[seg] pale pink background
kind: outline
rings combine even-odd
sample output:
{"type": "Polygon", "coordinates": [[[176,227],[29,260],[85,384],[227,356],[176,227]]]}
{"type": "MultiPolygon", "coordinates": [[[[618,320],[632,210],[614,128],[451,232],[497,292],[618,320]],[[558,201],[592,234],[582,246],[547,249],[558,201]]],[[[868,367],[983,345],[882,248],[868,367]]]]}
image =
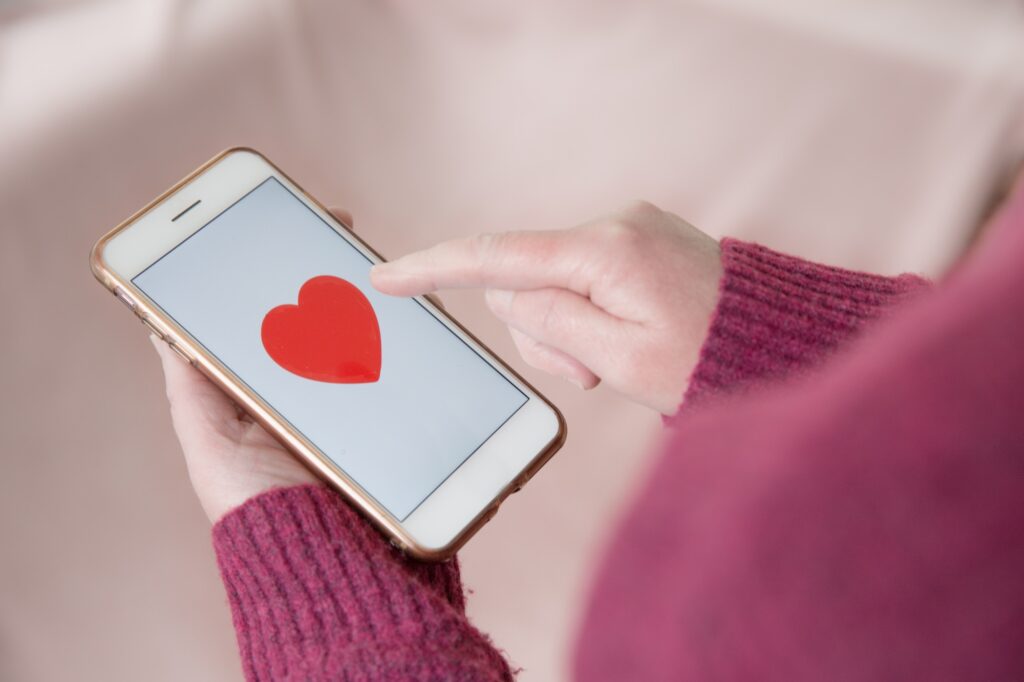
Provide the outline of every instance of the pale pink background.
{"type": "MultiPolygon", "coordinates": [[[[12,13],[0,25],[0,218],[7,241],[0,250],[3,468],[0,472],[0,680],[221,680],[241,677],[229,617],[209,546],[208,526],[192,496],[168,420],[157,364],[141,327],[88,274],[87,252],[96,238],[215,152],[238,143],[260,148],[322,200],[351,208],[365,237],[389,256],[475,230],[567,227],[637,197],[652,200],[716,234],[735,234],[828,262],[884,271],[940,272],[963,247],[992,189],[1024,152],[1024,13],[1019,2],[964,0],[773,0],[593,2],[287,2],[283,0],[153,1],[67,3],[55,10],[12,13]]],[[[649,459],[659,420],[603,390],[586,395],[527,369],[523,371],[565,411],[569,445],[462,553],[472,615],[532,681],[563,679],[588,580],[603,542],[649,459]]],[[[479,295],[448,295],[450,310],[521,368],[503,329],[485,314],[479,295]]]]}

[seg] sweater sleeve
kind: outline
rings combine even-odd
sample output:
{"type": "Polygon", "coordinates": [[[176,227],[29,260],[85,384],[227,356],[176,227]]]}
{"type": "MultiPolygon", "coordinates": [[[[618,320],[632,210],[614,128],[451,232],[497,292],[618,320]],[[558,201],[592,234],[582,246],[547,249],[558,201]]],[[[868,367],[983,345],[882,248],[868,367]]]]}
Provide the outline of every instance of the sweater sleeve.
{"type": "Polygon", "coordinates": [[[689,405],[714,395],[732,392],[747,385],[783,378],[816,365],[858,334],[865,326],[914,293],[929,286],[926,280],[911,274],[888,277],[821,265],[778,253],[762,246],[728,238],[721,242],[723,270],[719,300],[698,363],[691,376],[684,404],[689,405]]]}
{"type": "Polygon", "coordinates": [[[214,547],[230,604],[246,679],[443,680],[509,680],[513,677],[505,658],[465,618],[463,593],[456,560],[432,565],[406,559],[334,492],[316,485],[276,489],[251,499],[218,522],[213,531],[214,547]]]}
{"type": "Polygon", "coordinates": [[[923,680],[1024,680],[1024,425],[1024,267],[1024,192],[1015,207],[938,290],[911,303],[806,381],[789,383],[688,413],[683,417],[608,550],[579,642],[577,677],[587,680],[637,679],[802,681],[923,680]]]}

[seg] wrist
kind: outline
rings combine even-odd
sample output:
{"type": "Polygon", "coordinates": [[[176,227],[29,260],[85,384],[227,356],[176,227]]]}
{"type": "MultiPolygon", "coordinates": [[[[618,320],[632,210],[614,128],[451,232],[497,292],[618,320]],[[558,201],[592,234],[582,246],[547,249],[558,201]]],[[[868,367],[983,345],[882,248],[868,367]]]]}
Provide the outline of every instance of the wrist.
{"type": "Polygon", "coordinates": [[[673,369],[663,375],[666,384],[652,400],[650,405],[666,416],[675,414],[678,410],[701,357],[701,351],[711,331],[712,325],[722,294],[722,282],[725,272],[721,247],[718,241],[701,232],[701,238],[691,251],[687,269],[691,272],[687,278],[687,285],[681,293],[683,300],[682,324],[671,332],[675,337],[674,356],[666,366],[673,369]]]}
{"type": "Polygon", "coordinates": [[[272,491],[305,485],[322,486],[322,482],[310,473],[303,471],[306,475],[278,476],[256,480],[248,476],[239,476],[237,472],[226,472],[224,476],[212,490],[210,486],[195,485],[195,489],[201,505],[211,523],[216,524],[234,511],[256,498],[272,491]]]}
{"type": "Polygon", "coordinates": [[[715,305],[687,387],[685,402],[690,403],[707,395],[728,392],[753,384],[777,380],[812,368],[858,334],[865,325],[880,317],[909,296],[928,286],[926,281],[914,275],[888,277],[813,263],[754,244],[727,238],[721,241],[722,272],[715,305]]]}

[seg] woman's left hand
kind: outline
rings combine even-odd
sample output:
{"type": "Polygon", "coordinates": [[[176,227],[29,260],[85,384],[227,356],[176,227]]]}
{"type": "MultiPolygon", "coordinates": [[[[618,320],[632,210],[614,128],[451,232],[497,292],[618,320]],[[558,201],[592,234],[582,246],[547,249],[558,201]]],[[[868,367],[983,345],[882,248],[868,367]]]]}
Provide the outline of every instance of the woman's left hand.
{"type": "MultiPolygon", "coordinates": [[[[318,478],[263,428],[255,422],[220,389],[196,369],[183,361],[167,345],[152,337],[154,345],[160,357],[166,381],[166,393],[170,403],[173,426],[183,450],[191,482],[203,508],[211,522],[216,522],[227,513],[252,497],[271,489],[318,482],[318,478]]],[[[351,217],[344,211],[332,208],[332,213],[345,224],[351,226],[351,217]]]]}

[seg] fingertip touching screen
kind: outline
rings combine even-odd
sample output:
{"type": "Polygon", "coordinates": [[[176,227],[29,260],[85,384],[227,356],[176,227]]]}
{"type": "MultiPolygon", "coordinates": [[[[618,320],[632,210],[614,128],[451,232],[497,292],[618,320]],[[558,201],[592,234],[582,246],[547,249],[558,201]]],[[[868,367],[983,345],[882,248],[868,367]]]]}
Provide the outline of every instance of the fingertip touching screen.
{"type": "Polygon", "coordinates": [[[268,178],[134,278],[134,284],[394,516],[402,521],[526,403],[528,397],[415,299],[389,297],[376,291],[369,282],[370,261],[276,178],[268,178]]]}

